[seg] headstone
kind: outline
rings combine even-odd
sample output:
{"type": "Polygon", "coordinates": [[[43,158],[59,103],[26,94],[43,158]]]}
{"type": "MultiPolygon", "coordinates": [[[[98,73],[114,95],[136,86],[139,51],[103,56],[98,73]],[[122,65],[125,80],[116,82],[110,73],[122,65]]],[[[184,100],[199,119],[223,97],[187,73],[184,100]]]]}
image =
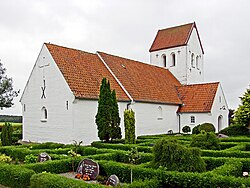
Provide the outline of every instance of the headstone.
{"type": "Polygon", "coordinates": [[[222,134],[218,134],[217,138],[229,138],[229,136],[222,134]]]}
{"type": "Polygon", "coordinates": [[[38,162],[43,162],[49,160],[51,160],[51,157],[46,153],[40,153],[38,156],[38,162]]]}
{"type": "Polygon", "coordinates": [[[119,185],[119,178],[115,175],[111,175],[108,179],[106,183],[107,186],[114,186],[114,187],[119,185]]]}
{"type": "Polygon", "coordinates": [[[96,178],[99,174],[99,167],[98,163],[94,162],[93,160],[87,159],[83,159],[79,164],[76,172],[77,174],[88,175],[90,178],[90,180],[95,180],[96,178]]]}

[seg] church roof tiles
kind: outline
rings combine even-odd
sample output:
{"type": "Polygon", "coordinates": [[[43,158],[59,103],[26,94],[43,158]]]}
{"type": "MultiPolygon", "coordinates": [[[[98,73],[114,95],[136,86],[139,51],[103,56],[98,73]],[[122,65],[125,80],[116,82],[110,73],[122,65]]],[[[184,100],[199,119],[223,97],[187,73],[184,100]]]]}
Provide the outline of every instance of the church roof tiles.
{"type": "Polygon", "coordinates": [[[130,101],[127,91],[134,101],[169,104],[184,105],[179,108],[179,112],[210,112],[216,92],[219,83],[199,84],[183,86],[179,82],[168,69],[163,68],[128,59],[101,52],[95,54],[51,44],[45,44],[69,86],[71,90],[77,98],[94,99],[98,99],[100,86],[102,78],[105,77],[110,81],[111,88],[116,90],[118,101],[130,101]]]}

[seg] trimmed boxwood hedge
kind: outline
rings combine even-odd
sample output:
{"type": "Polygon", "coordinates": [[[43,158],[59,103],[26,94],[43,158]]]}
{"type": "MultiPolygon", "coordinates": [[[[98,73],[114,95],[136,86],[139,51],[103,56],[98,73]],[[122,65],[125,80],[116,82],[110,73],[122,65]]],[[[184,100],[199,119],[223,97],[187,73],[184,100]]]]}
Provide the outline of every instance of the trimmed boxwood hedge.
{"type": "Polygon", "coordinates": [[[17,188],[24,188],[29,186],[30,184],[30,179],[33,174],[35,174],[35,172],[33,170],[21,167],[21,166],[5,164],[0,163],[0,184],[10,187],[17,188]]]}
{"type": "Polygon", "coordinates": [[[241,162],[238,160],[231,160],[233,159],[229,160],[223,165],[217,168],[210,172],[212,173],[219,174],[217,175],[229,176],[233,176],[238,177],[242,176],[242,170],[243,166],[242,162],[241,162]]]}
{"type": "Polygon", "coordinates": [[[96,184],[91,184],[84,181],[74,180],[76,179],[70,179],[66,177],[60,176],[55,174],[45,173],[41,173],[39,174],[33,175],[30,180],[31,184],[30,188],[103,188],[107,186],[96,184]]]}
{"type": "Polygon", "coordinates": [[[243,151],[224,151],[208,150],[202,150],[201,155],[201,156],[214,157],[228,157],[243,158],[248,158],[250,156],[249,152],[243,151]]]}

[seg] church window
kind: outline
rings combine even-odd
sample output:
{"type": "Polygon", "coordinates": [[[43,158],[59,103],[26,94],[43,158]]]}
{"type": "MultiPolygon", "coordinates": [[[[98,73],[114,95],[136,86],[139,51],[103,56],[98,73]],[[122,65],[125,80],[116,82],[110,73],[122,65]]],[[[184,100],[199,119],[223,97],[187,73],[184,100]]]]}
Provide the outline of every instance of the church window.
{"type": "Polygon", "coordinates": [[[69,104],[67,100],[66,102],[66,108],[68,111],[69,108],[69,104]]]}
{"type": "Polygon", "coordinates": [[[167,62],[166,55],[164,54],[162,55],[163,67],[167,67],[167,62]]]}
{"type": "Polygon", "coordinates": [[[162,114],[162,107],[160,105],[158,108],[158,115],[157,119],[160,120],[162,120],[163,119],[162,114]]]}
{"type": "Polygon", "coordinates": [[[198,70],[199,68],[199,56],[196,56],[196,66],[198,70]]]}
{"type": "Polygon", "coordinates": [[[195,122],[195,116],[191,116],[190,119],[191,124],[194,124],[195,122]]]}
{"type": "Polygon", "coordinates": [[[195,57],[193,52],[191,55],[191,66],[194,67],[195,67],[195,66],[194,62],[195,64],[194,59],[195,57]]]}
{"type": "Polygon", "coordinates": [[[48,118],[48,112],[46,108],[44,107],[42,107],[42,111],[41,109],[42,113],[41,121],[43,122],[46,122],[48,118]]]}
{"type": "Polygon", "coordinates": [[[171,53],[171,58],[170,67],[172,67],[176,65],[176,58],[175,53],[171,53]]]}

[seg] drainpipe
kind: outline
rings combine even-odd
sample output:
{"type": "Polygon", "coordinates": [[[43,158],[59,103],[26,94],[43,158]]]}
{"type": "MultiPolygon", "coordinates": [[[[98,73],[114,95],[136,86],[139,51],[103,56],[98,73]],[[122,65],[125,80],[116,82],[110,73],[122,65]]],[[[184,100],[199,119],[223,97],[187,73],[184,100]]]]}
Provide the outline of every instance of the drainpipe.
{"type": "Polygon", "coordinates": [[[181,117],[179,112],[178,114],[178,122],[179,134],[181,133],[181,117]]]}

